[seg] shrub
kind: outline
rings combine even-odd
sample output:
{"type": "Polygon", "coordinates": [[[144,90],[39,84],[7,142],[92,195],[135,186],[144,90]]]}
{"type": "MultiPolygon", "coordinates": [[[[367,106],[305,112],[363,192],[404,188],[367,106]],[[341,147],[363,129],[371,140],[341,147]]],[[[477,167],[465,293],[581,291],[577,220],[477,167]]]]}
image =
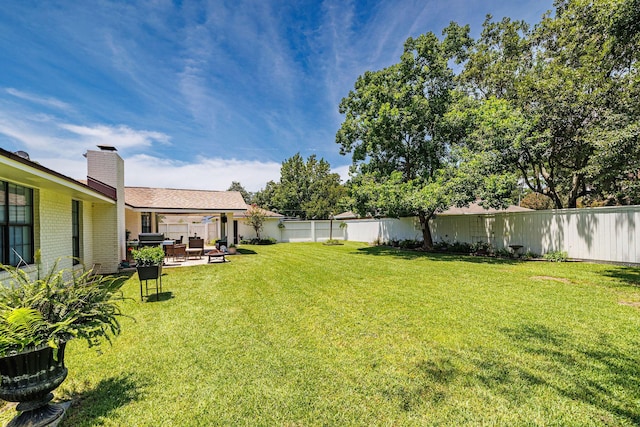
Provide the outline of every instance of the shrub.
{"type": "Polygon", "coordinates": [[[489,254],[492,248],[490,244],[486,242],[479,241],[474,243],[470,245],[470,252],[476,254],[480,253],[481,254],[489,254]]]}
{"type": "Polygon", "coordinates": [[[465,253],[467,254],[471,252],[471,246],[469,243],[463,242],[454,242],[450,247],[450,252],[459,253],[465,253]]]}
{"type": "Polygon", "coordinates": [[[411,239],[407,239],[399,242],[399,244],[400,248],[405,249],[416,249],[421,247],[422,245],[422,241],[415,240],[411,239]]]}
{"type": "Polygon", "coordinates": [[[138,266],[148,266],[161,264],[164,260],[165,254],[163,248],[159,246],[147,246],[139,249],[134,249],[132,252],[132,256],[138,266]]]}
{"type": "Polygon", "coordinates": [[[499,248],[501,249],[496,249],[493,254],[499,257],[508,258],[512,256],[513,255],[511,251],[509,249],[505,248],[499,248]]]}
{"type": "Polygon", "coordinates": [[[344,244],[340,241],[335,239],[330,239],[323,243],[325,245],[342,245],[344,244]]]}
{"type": "Polygon", "coordinates": [[[267,245],[276,244],[277,242],[278,241],[274,238],[271,237],[267,238],[263,238],[259,239],[257,238],[247,239],[241,240],[241,244],[262,245],[267,245]]]}
{"type": "Polygon", "coordinates": [[[568,260],[568,253],[565,251],[552,251],[545,254],[543,255],[544,259],[554,262],[564,262],[568,260]]]}
{"type": "Polygon", "coordinates": [[[433,247],[434,250],[436,251],[445,252],[449,250],[451,246],[452,245],[445,241],[437,241],[439,242],[434,242],[433,247]]]}

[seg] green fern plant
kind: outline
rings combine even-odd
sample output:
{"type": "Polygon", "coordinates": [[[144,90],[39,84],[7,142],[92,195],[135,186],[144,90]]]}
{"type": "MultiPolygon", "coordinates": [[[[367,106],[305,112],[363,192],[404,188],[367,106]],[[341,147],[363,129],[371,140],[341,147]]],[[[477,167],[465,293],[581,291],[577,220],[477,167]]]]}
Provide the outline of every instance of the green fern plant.
{"type": "Polygon", "coordinates": [[[28,347],[34,347],[46,344],[53,348],[57,348],[59,342],[75,338],[85,339],[90,346],[99,345],[104,338],[110,342],[110,337],[119,334],[121,329],[118,318],[123,315],[119,303],[123,298],[120,288],[126,279],[109,276],[96,276],[85,269],[78,271],[63,269],[59,270],[56,262],[45,276],[34,280],[24,270],[0,264],[0,269],[5,271],[0,290],[0,357],[12,352],[19,352],[28,347]]]}

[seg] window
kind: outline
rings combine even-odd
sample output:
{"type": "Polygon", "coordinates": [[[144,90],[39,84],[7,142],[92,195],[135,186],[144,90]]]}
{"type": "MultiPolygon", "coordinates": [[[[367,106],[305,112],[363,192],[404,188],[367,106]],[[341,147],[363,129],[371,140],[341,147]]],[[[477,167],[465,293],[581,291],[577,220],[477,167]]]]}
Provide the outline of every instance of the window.
{"type": "Polygon", "coordinates": [[[151,214],[147,212],[141,214],[141,232],[144,233],[150,233],[151,231],[151,214]]]}
{"type": "Polygon", "coordinates": [[[16,184],[0,181],[0,260],[3,264],[16,266],[22,261],[33,264],[34,247],[33,228],[33,190],[16,184]]]}
{"type": "Polygon", "coordinates": [[[80,263],[79,259],[81,255],[80,247],[81,225],[81,202],[72,199],[72,245],[73,265],[76,265],[80,263]]]}

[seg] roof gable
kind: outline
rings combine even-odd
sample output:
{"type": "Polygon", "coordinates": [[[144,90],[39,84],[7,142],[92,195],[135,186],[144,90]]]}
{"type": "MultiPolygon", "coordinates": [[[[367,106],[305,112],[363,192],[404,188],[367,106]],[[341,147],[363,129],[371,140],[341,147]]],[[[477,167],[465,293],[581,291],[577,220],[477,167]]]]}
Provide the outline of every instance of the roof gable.
{"type": "Polygon", "coordinates": [[[140,209],[145,208],[151,210],[161,210],[165,209],[176,210],[228,211],[245,211],[247,206],[241,194],[235,191],[220,191],[176,189],[141,187],[125,187],[125,200],[126,204],[134,208],[140,209]]]}

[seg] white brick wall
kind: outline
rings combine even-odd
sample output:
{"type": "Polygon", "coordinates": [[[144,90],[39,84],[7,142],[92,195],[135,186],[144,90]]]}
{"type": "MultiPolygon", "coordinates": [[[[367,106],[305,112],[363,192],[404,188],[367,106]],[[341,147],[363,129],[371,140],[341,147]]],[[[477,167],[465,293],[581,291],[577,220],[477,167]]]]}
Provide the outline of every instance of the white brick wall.
{"type": "Polygon", "coordinates": [[[64,257],[58,261],[58,268],[70,268],[73,261],[69,258],[72,254],[72,222],[71,218],[72,208],[71,197],[67,195],[45,190],[41,190],[37,192],[39,196],[39,200],[36,218],[37,221],[34,233],[38,237],[34,240],[39,241],[39,247],[36,243],[36,249],[40,247],[42,255],[42,268],[47,271],[59,258],[64,257]]]}
{"type": "MultiPolygon", "coordinates": [[[[117,231],[117,216],[116,214],[117,206],[112,204],[93,203],[93,228],[91,238],[93,245],[93,258],[95,263],[101,263],[101,273],[112,273],[117,271],[119,262],[123,259],[119,256],[120,248],[120,237],[117,231]]],[[[124,240],[124,234],[121,239],[124,240]]]]}

